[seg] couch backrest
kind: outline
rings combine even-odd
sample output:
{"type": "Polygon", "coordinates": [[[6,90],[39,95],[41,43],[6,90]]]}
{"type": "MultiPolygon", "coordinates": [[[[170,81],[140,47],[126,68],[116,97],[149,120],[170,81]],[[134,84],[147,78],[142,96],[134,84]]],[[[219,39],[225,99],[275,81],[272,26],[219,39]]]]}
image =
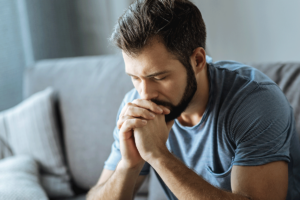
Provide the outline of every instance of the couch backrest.
{"type": "MultiPolygon", "coordinates": [[[[42,90],[51,85],[58,93],[58,99],[64,143],[64,147],[70,172],[76,184],[83,189],[88,189],[94,185],[97,181],[103,168],[104,162],[107,158],[110,152],[113,141],[113,130],[115,123],[118,108],[125,94],[133,87],[129,77],[125,74],[123,57],[120,54],[116,55],[57,59],[45,60],[41,61],[26,70],[24,76],[24,98],[26,98],[34,93],[42,90]]],[[[256,68],[262,71],[276,82],[281,88],[287,97],[293,107],[296,120],[297,131],[300,133],[300,63],[275,63],[271,64],[251,64],[256,68]]]]}
{"type": "Polygon", "coordinates": [[[275,81],[284,93],[293,108],[294,112],[296,127],[297,132],[300,139],[300,63],[269,63],[261,64],[255,63],[257,64],[252,64],[250,65],[258,69],[264,73],[268,76],[274,81],[275,81]]]}
{"type": "Polygon", "coordinates": [[[58,93],[58,100],[61,120],[63,125],[62,129],[64,142],[65,152],[69,168],[76,185],[84,189],[88,189],[96,183],[102,170],[104,163],[110,152],[112,143],[114,141],[112,132],[115,126],[117,112],[122,100],[124,96],[133,86],[130,79],[125,73],[124,63],[121,54],[116,55],[87,57],[57,59],[45,60],[38,62],[32,67],[28,68],[25,72],[24,77],[24,98],[44,89],[48,86],[52,86],[58,93]]]}

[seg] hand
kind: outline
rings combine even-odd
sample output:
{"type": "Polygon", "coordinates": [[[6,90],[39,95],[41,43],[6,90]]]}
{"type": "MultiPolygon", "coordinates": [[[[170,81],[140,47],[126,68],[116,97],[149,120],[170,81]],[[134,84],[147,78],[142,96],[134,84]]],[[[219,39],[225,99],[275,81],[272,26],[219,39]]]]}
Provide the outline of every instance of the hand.
{"type": "Polygon", "coordinates": [[[169,114],[170,111],[166,108],[162,106],[159,106],[149,100],[137,99],[131,103],[127,103],[121,111],[117,125],[120,130],[119,135],[120,145],[120,149],[122,157],[122,163],[125,164],[125,167],[128,168],[142,167],[145,162],[140,155],[136,147],[135,143],[135,139],[133,133],[133,129],[145,126],[147,124],[147,120],[155,119],[155,114],[169,114]]]}
{"type": "Polygon", "coordinates": [[[165,116],[161,114],[157,115],[156,115],[155,119],[151,120],[148,120],[146,125],[134,128],[134,132],[135,142],[137,149],[143,159],[148,162],[151,163],[151,159],[152,160],[158,157],[163,153],[168,151],[166,144],[167,138],[168,140],[169,133],[174,123],[174,120],[171,121],[167,123],[165,121],[165,116]]]}

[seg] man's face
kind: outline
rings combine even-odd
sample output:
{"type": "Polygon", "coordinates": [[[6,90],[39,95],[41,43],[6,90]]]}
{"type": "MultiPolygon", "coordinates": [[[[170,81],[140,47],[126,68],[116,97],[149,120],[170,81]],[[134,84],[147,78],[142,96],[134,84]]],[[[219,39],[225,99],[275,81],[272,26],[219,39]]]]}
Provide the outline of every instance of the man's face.
{"type": "Polygon", "coordinates": [[[197,84],[193,70],[191,65],[187,71],[179,60],[175,58],[172,54],[168,52],[163,44],[155,41],[151,46],[146,47],[138,56],[132,57],[123,52],[123,56],[125,63],[126,73],[131,76],[132,81],[135,87],[142,99],[150,100],[159,105],[162,105],[170,109],[170,114],[166,115],[166,121],[170,121],[180,116],[180,115],[187,107],[194,95],[197,89],[197,84]]]}

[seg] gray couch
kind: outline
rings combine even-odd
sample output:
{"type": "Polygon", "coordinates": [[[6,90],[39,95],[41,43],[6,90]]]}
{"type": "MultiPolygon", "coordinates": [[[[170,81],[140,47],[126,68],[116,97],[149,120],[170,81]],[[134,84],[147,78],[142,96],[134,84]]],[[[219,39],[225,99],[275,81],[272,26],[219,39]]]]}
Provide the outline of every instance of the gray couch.
{"type": "MultiPolygon", "coordinates": [[[[85,199],[85,194],[97,181],[103,168],[104,162],[107,158],[110,152],[113,141],[113,137],[112,133],[115,126],[117,110],[126,92],[133,88],[130,78],[126,75],[122,57],[119,53],[118,55],[110,55],[87,57],[69,58],[45,60],[37,62],[34,66],[27,68],[24,74],[24,98],[44,89],[48,86],[52,86],[58,93],[56,101],[56,117],[59,127],[64,156],[72,179],[73,189],[77,196],[67,199],[85,199]]],[[[296,120],[297,131],[300,133],[300,63],[270,63],[268,64],[255,64],[251,65],[262,71],[274,80],[282,89],[293,107],[296,120]]],[[[140,190],[136,199],[154,199],[158,200],[166,198],[155,177],[151,171],[150,177],[144,184],[140,190]]]]}

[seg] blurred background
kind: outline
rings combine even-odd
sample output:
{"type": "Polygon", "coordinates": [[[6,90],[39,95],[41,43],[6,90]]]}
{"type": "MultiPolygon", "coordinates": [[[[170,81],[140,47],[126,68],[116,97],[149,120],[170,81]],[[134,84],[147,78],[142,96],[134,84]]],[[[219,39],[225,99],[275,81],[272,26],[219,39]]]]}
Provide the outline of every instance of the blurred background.
{"type": "MultiPolygon", "coordinates": [[[[111,54],[119,52],[119,50],[109,44],[108,39],[118,18],[133,0],[0,0],[0,111],[10,108],[22,101],[22,74],[24,69],[39,60],[44,59],[111,54]]],[[[235,60],[242,62],[277,62],[300,61],[300,0],[291,0],[287,1],[279,0],[252,0],[247,1],[233,0],[229,1],[215,0],[192,0],[202,13],[207,29],[207,52],[215,61],[224,59],[235,60]]]]}

